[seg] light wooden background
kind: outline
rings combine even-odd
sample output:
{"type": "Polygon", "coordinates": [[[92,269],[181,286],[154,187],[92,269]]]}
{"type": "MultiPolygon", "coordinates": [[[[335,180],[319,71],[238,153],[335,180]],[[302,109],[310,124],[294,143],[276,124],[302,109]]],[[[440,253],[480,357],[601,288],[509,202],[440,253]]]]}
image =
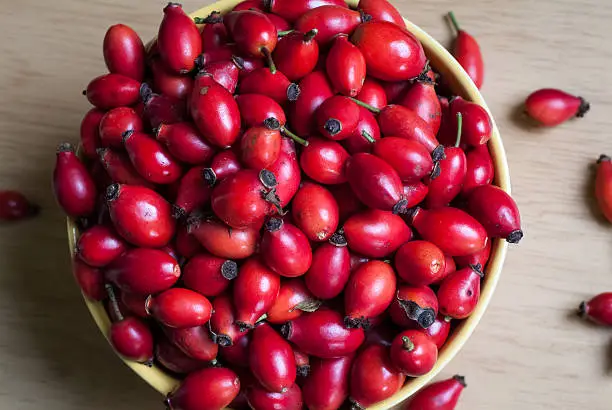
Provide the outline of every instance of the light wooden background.
{"type": "MultiPolygon", "coordinates": [[[[512,171],[513,191],[523,213],[526,236],[520,246],[511,248],[500,284],[487,314],[468,345],[442,374],[465,373],[469,384],[459,408],[473,410],[612,409],[612,331],[586,325],[573,318],[572,311],[582,298],[604,290],[612,290],[612,228],[592,212],[590,164],[603,152],[612,152],[612,3],[605,0],[475,0],[457,3],[449,0],[397,1],[404,15],[445,43],[451,34],[442,17],[452,4],[463,26],[478,38],[484,51],[487,73],[483,91],[501,130],[512,171]],[[531,130],[517,123],[516,107],[532,89],[545,86],[561,87],[585,96],[594,106],[586,118],[551,130],[531,130]]],[[[164,3],[152,1],[99,0],[3,1],[0,16],[0,188],[20,188],[43,205],[41,218],[20,224],[0,226],[0,409],[99,410],[162,409],[161,398],[117,359],[90,319],[70,274],[64,220],[51,197],[50,180],[56,143],[66,140],[77,141],[79,121],[89,106],[80,93],[89,79],[105,71],[100,49],[106,26],[119,22],[133,26],[146,40],[156,32],[164,3]]],[[[202,2],[186,0],[185,10],[195,10],[202,2]]]]}

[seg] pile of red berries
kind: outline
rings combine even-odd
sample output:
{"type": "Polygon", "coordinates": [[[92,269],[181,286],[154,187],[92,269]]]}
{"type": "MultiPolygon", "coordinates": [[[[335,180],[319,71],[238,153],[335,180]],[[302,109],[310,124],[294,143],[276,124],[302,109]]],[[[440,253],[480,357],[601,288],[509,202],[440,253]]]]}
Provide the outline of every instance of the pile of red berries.
{"type": "MultiPolygon", "coordinates": [[[[110,73],[93,79],[84,93],[94,107],[84,117],[81,128],[82,159],[66,143],[59,146],[53,185],[59,204],[81,226],[74,259],[74,273],[86,297],[105,302],[113,323],[109,340],[124,358],[157,365],[184,378],[180,387],[166,398],[170,409],[190,410],[250,407],[254,409],[338,409],[348,398],[356,408],[366,407],[392,396],[407,380],[430,372],[454,322],[467,318],[476,307],[493,237],[516,243],[521,239],[520,217],[514,200],[493,183],[494,167],[487,145],[493,129],[488,112],[479,105],[449,94],[438,74],[429,66],[421,43],[407,31],[400,14],[385,0],[362,0],[354,11],[338,0],[247,0],[223,16],[218,13],[192,20],[177,3],[166,6],[157,40],[146,49],[136,33],[124,24],[110,27],[104,40],[104,57],[110,73]]],[[[448,383],[457,395],[462,386],[456,379],[448,383]]]]}

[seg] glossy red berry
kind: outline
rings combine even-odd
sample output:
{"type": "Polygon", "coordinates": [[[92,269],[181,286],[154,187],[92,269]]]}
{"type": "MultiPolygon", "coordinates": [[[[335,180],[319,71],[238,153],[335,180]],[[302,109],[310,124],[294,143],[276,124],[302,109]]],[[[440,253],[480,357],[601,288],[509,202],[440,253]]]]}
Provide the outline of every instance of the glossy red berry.
{"type": "Polygon", "coordinates": [[[144,105],[143,109],[144,113],[143,116],[148,122],[152,129],[156,129],[162,124],[172,124],[187,121],[188,117],[186,109],[187,104],[186,100],[173,97],[169,95],[161,95],[152,93],[148,85],[144,83],[141,87],[141,97],[144,105]]]}
{"type": "Polygon", "coordinates": [[[234,151],[230,149],[226,149],[217,153],[210,162],[209,167],[205,168],[203,172],[203,177],[211,187],[227,177],[235,173],[242,168],[238,157],[234,151]]]}
{"type": "Polygon", "coordinates": [[[333,184],[338,184],[346,182],[345,165],[350,157],[344,148],[337,142],[317,137],[312,137],[308,139],[309,145],[303,149],[300,158],[300,164],[305,174],[319,183],[328,185],[333,184]]]}
{"type": "Polygon", "coordinates": [[[472,190],[467,200],[466,210],[475,218],[479,221],[486,230],[489,236],[504,238],[511,243],[517,243],[523,238],[523,232],[521,226],[520,214],[516,203],[511,196],[499,187],[492,185],[483,185],[472,190]]]}
{"type": "Polygon", "coordinates": [[[381,109],[388,105],[387,97],[384,88],[381,83],[374,79],[370,77],[366,77],[364,81],[360,92],[357,94],[356,99],[376,108],[381,109]]]}
{"type": "Polygon", "coordinates": [[[205,296],[212,297],[217,296],[226,290],[229,286],[231,281],[237,277],[238,273],[238,265],[232,260],[221,258],[205,253],[199,253],[188,260],[183,269],[182,279],[184,286],[205,296]]]}
{"type": "Polygon", "coordinates": [[[381,138],[380,128],[375,116],[368,110],[362,107],[359,107],[359,112],[360,114],[357,126],[351,135],[341,142],[346,149],[350,154],[355,154],[360,152],[371,153],[373,148],[373,143],[381,138]]]}
{"type": "MultiPolygon", "coordinates": [[[[298,161],[294,141],[289,138],[282,138],[281,145],[281,151],[278,160],[268,168],[275,176],[278,184],[276,188],[276,193],[280,201],[280,206],[284,208],[298,191],[301,180],[301,174],[300,165],[298,161]]],[[[268,214],[276,214],[277,210],[275,206],[271,204],[270,205],[268,214]]]]}
{"type": "Polygon", "coordinates": [[[240,144],[241,152],[241,158],[246,167],[256,170],[260,170],[268,167],[278,160],[281,148],[281,136],[277,121],[269,121],[264,125],[254,126],[246,130],[241,138],[240,144]]]}
{"type": "Polygon", "coordinates": [[[176,181],[182,176],[182,169],[180,165],[171,155],[168,151],[161,143],[150,136],[141,132],[136,132],[128,131],[124,134],[123,143],[133,165],[140,175],[150,182],[158,184],[168,184],[176,181]]]}
{"type": "Polygon", "coordinates": [[[438,410],[453,410],[455,409],[461,393],[466,386],[464,377],[456,375],[450,379],[437,382],[429,385],[416,393],[407,405],[406,410],[421,410],[425,409],[438,410]]]}
{"type": "Polygon", "coordinates": [[[295,277],[303,275],[310,267],[312,260],[312,251],[308,239],[300,229],[293,225],[283,221],[283,219],[274,217],[269,219],[265,224],[265,228],[260,245],[260,251],[262,258],[266,265],[275,272],[282,276],[289,277],[295,277]]]}
{"type": "Polygon", "coordinates": [[[492,183],[494,176],[494,165],[487,146],[483,145],[466,152],[466,175],[464,179],[461,194],[465,196],[469,195],[470,191],[476,187],[484,185],[488,185],[492,183]]]}
{"type": "Polygon", "coordinates": [[[285,393],[271,392],[260,386],[251,386],[247,391],[247,398],[250,408],[259,409],[272,409],[295,410],[301,410],[303,407],[303,400],[302,393],[299,386],[296,384],[292,384],[285,393]]]}
{"type": "Polygon", "coordinates": [[[145,49],[142,41],[136,32],[128,26],[121,24],[110,26],[105,35],[103,45],[103,51],[105,62],[110,72],[127,76],[141,82],[144,76],[145,64],[145,49]]]}
{"type": "Polygon", "coordinates": [[[301,92],[300,88],[296,83],[291,83],[287,77],[281,72],[277,70],[273,72],[267,67],[260,67],[245,75],[239,85],[239,90],[241,94],[260,94],[270,97],[278,103],[283,104],[288,101],[296,101],[301,92]]]}
{"type": "Polygon", "coordinates": [[[179,74],[185,74],[191,71],[195,66],[195,59],[202,51],[202,42],[199,31],[193,20],[184,12],[181,5],[177,3],[169,3],[164,9],[164,17],[160,26],[157,39],[157,46],[161,57],[169,69],[179,74]]]}
{"type": "Polygon", "coordinates": [[[207,164],[215,153],[214,148],[209,145],[192,123],[185,122],[170,124],[161,124],[156,131],[156,139],[164,144],[173,157],[183,162],[190,164],[207,164]]]}
{"type": "Polygon", "coordinates": [[[133,166],[127,153],[115,151],[109,148],[102,149],[98,149],[98,154],[100,163],[110,178],[112,182],[129,185],[138,185],[150,188],[154,185],[141,176],[133,166]]]}
{"type": "Polygon", "coordinates": [[[288,21],[293,22],[308,11],[324,5],[335,5],[345,7],[347,7],[343,0],[306,0],[297,2],[293,0],[266,0],[264,3],[265,9],[272,13],[279,15],[288,21]]]}
{"type": "Polygon", "coordinates": [[[285,113],[281,105],[272,98],[266,95],[260,94],[247,94],[243,93],[235,97],[239,107],[243,124],[246,129],[255,126],[261,126],[266,123],[275,124],[272,120],[276,120],[279,126],[285,126],[286,122],[286,118],[285,113]]]}
{"type": "Polygon", "coordinates": [[[429,125],[434,135],[437,135],[440,128],[442,116],[442,109],[433,83],[428,80],[416,82],[398,99],[397,103],[407,108],[412,110],[429,125]]]}
{"type": "Polygon", "coordinates": [[[320,242],[328,240],[337,229],[339,221],[339,212],[338,205],[333,195],[326,189],[322,186],[311,182],[304,182],[296,194],[292,202],[291,214],[296,225],[311,241],[320,242]]]}
{"type": "Polygon", "coordinates": [[[101,144],[106,147],[111,147],[117,149],[123,148],[123,135],[128,131],[143,131],[143,123],[136,111],[129,107],[118,107],[107,112],[101,119],[99,127],[99,133],[101,144]]]}
{"type": "Polygon", "coordinates": [[[145,247],[162,247],[170,241],[175,232],[175,221],[172,215],[170,204],[158,193],[146,187],[112,184],[107,189],[105,198],[109,209],[111,219],[116,230],[124,239],[135,245],[145,247]]]}
{"type": "Polygon", "coordinates": [[[299,31],[305,33],[314,29],[319,30],[315,40],[323,45],[329,43],[337,34],[351,34],[362,21],[362,15],[357,11],[351,10],[344,6],[330,5],[323,5],[307,11],[296,20],[294,28],[299,31]]]}
{"type": "Polygon", "coordinates": [[[197,127],[204,137],[212,144],[224,148],[232,145],[238,138],[240,131],[241,120],[239,108],[231,93],[218,83],[214,79],[209,73],[201,73],[196,78],[192,94],[190,100],[190,109],[191,115],[197,127]]]}
{"type": "Polygon", "coordinates": [[[346,240],[342,235],[336,234],[331,237],[328,243],[323,243],[313,251],[312,265],[304,277],[306,285],[312,294],[318,298],[323,299],[332,299],[339,295],[344,289],[347,283],[350,273],[350,255],[346,244],[346,240]]]}
{"type": "Polygon", "coordinates": [[[213,332],[216,343],[223,347],[227,347],[238,343],[238,341],[243,339],[247,332],[247,329],[241,330],[235,322],[236,320],[235,311],[230,296],[227,294],[222,294],[216,297],[215,297],[212,303],[213,308],[213,312],[210,320],[211,330],[213,332]]]}
{"type": "Polygon", "coordinates": [[[277,299],[274,304],[267,312],[267,322],[274,324],[281,324],[299,317],[303,312],[314,311],[320,306],[320,302],[316,300],[306,287],[303,280],[299,279],[292,279],[282,282],[277,299]]]}
{"type": "Polygon", "coordinates": [[[334,95],[330,84],[325,73],[321,71],[314,71],[302,78],[299,84],[300,94],[290,105],[289,110],[289,122],[291,129],[301,136],[305,136],[315,129],[315,120],[314,122],[315,113],[323,102],[334,95]]]}
{"type": "Polygon", "coordinates": [[[125,252],[110,264],[105,273],[107,278],[123,291],[133,293],[145,295],[157,293],[168,289],[176,283],[180,277],[181,271],[177,261],[164,251],[156,249],[142,248],[134,248],[125,252]]]}
{"type": "Polygon", "coordinates": [[[95,267],[102,267],[109,264],[126,250],[127,246],[120,236],[115,233],[111,228],[103,225],[97,225],[90,228],[81,234],[76,245],[76,253],[80,259],[89,265],[95,267]]]}
{"type": "Polygon", "coordinates": [[[424,329],[419,326],[414,326],[418,330],[422,332],[430,338],[437,346],[438,350],[442,348],[446,341],[449,335],[451,327],[451,317],[445,316],[439,314],[434,322],[428,328],[424,329]]]}
{"type": "Polygon", "coordinates": [[[324,101],[317,109],[316,114],[317,131],[327,138],[334,140],[342,140],[348,138],[355,130],[358,124],[360,115],[358,106],[347,97],[339,96],[334,96],[324,101]]]}
{"type": "Polygon", "coordinates": [[[436,209],[426,210],[419,208],[414,210],[410,218],[412,226],[416,229],[423,239],[433,243],[441,249],[446,255],[455,256],[463,256],[472,254],[484,248],[487,241],[487,233],[484,227],[475,219],[467,213],[459,209],[451,207],[445,207],[436,209]]]}
{"type": "Polygon", "coordinates": [[[416,77],[424,71],[426,60],[424,51],[419,41],[405,29],[394,24],[384,21],[371,21],[359,25],[351,37],[352,43],[356,45],[364,56],[369,75],[384,81],[397,81],[406,80],[416,77]]]}
{"type": "Polygon", "coordinates": [[[278,334],[268,323],[263,323],[255,327],[252,333],[252,337],[250,345],[249,365],[251,370],[260,383],[271,392],[284,393],[294,384],[296,377],[296,366],[293,351],[289,343],[278,334]]]}
{"type": "Polygon", "coordinates": [[[414,183],[404,183],[403,188],[404,196],[407,202],[407,208],[409,209],[414,207],[420,204],[426,197],[428,193],[428,186],[421,182],[416,182],[414,183]]]}
{"type": "Polygon", "coordinates": [[[581,118],[590,110],[590,104],[581,97],[578,97],[557,89],[540,89],[529,95],[525,103],[525,109],[528,115],[539,123],[545,126],[554,126],[559,125],[568,120],[575,117],[581,118]]]}
{"type": "Polygon", "coordinates": [[[461,127],[461,143],[474,147],[485,144],[488,142],[492,135],[493,124],[490,116],[486,110],[478,104],[465,100],[460,97],[455,97],[450,104],[450,132],[456,135],[456,131],[461,127]],[[458,116],[459,112],[462,117],[462,123],[459,123],[458,116]]]}
{"type": "Polygon", "coordinates": [[[273,306],[278,296],[280,288],[280,276],[269,269],[257,258],[250,258],[240,268],[238,277],[234,282],[233,291],[235,310],[235,323],[239,325],[241,329],[246,329],[253,328],[257,320],[273,306]]]}
{"type": "Polygon", "coordinates": [[[101,148],[102,144],[100,138],[99,127],[100,123],[106,112],[94,107],[85,114],[80,125],[80,137],[81,145],[84,155],[89,158],[95,158],[97,155],[97,149],[101,148]]]}
{"type": "Polygon", "coordinates": [[[98,301],[102,301],[106,296],[104,285],[104,274],[100,269],[92,267],[83,262],[80,258],[75,257],[73,261],[73,273],[76,281],[84,295],[91,299],[98,301]]]}
{"type": "Polygon", "coordinates": [[[345,325],[348,327],[369,327],[369,319],[373,318],[383,313],[390,305],[395,295],[396,285],[396,278],[395,273],[390,265],[381,261],[371,261],[362,265],[353,272],[348,281],[344,295],[345,314],[345,325]]]}
{"type": "Polygon", "coordinates": [[[229,60],[222,60],[210,62],[202,67],[201,72],[205,72],[211,75],[215,81],[224,87],[229,92],[233,94],[235,93],[239,78],[239,74],[240,68],[239,69],[240,60],[236,61],[227,59],[229,60]]]}
{"type": "Polygon", "coordinates": [[[612,326],[612,292],[605,292],[607,293],[602,293],[594,297],[590,300],[586,302],[582,302],[579,307],[579,314],[582,318],[586,318],[598,324],[608,326],[612,326]]]}
{"type": "Polygon", "coordinates": [[[595,185],[595,196],[600,209],[602,213],[608,221],[612,222],[612,160],[607,155],[601,155],[597,162],[598,164],[595,185]]]}
{"type": "Polygon", "coordinates": [[[233,11],[225,15],[223,20],[228,32],[232,38],[239,50],[246,54],[254,56],[267,56],[274,51],[278,40],[276,27],[265,14],[256,10],[241,10],[239,11],[233,11]]]}
{"type": "MultiPolygon", "coordinates": [[[[454,261],[457,267],[462,268],[466,267],[470,265],[476,265],[480,264],[481,266],[485,267],[489,259],[490,254],[491,250],[491,246],[492,241],[489,239],[483,249],[470,255],[464,256],[459,256],[454,258],[454,261]]],[[[446,271],[449,272],[449,269],[447,267],[446,271]]],[[[450,270],[451,272],[457,269],[450,270]]],[[[448,257],[447,258],[447,264],[448,262],[448,257]]],[[[453,258],[449,258],[452,260],[453,258]]]]}
{"type": "Polygon", "coordinates": [[[346,356],[356,351],[363,342],[365,337],[363,329],[359,328],[347,329],[344,325],[342,316],[337,311],[321,308],[313,313],[306,313],[294,320],[286,323],[281,330],[284,337],[297,346],[300,350],[309,355],[321,358],[332,358],[346,356]]]}
{"type": "Polygon", "coordinates": [[[394,299],[389,310],[390,316],[393,322],[397,325],[402,327],[419,328],[429,328],[435,321],[439,306],[437,297],[433,290],[427,286],[417,286],[399,285],[394,299]]]}
{"type": "Polygon", "coordinates": [[[177,74],[166,67],[165,63],[161,59],[157,58],[150,62],[150,65],[153,78],[153,89],[158,93],[179,100],[185,100],[190,95],[193,88],[194,80],[192,76],[188,74],[177,74]]]}
{"type": "Polygon", "coordinates": [[[457,319],[464,319],[472,314],[477,304],[480,296],[480,284],[481,278],[485,275],[481,272],[482,267],[478,265],[472,265],[450,274],[443,280],[437,292],[437,296],[439,301],[439,310],[441,314],[457,319]]]}
{"type": "Polygon", "coordinates": [[[352,156],[346,163],[346,174],[348,181],[356,195],[362,202],[371,208],[390,211],[397,213],[406,208],[406,201],[403,197],[403,186],[400,178],[398,174],[392,166],[382,159],[371,154],[363,153],[359,153],[352,156]]]}
{"type": "Polygon", "coordinates": [[[68,143],[63,143],[58,146],[57,151],[56,162],[53,175],[53,187],[55,196],[57,201],[67,215],[74,217],[80,217],[87,216],[93,213],[95,209],[97,196],[97,190],[94,182],[92,178],[84,165],[76,155],[72,146],[68,143]]]}
{"type": "Polygon", "coordinates": [[[438,161],[435,172],[424,180],[428,187],[428,193],[425,202],[425,206],[430,209],[448,206],[451,201],[457,197],[461,191],[467,173],[466,156],[464,151],[457,146],[445,148],[445,158],[438,161]]]}
{"type": "Polygon", "coordinates": [[[118,107],[134,105],[138,100],[140,96],[139,92],[140,86],[140,82],[129,77],[119,74],[110,73],[95,78],[88,84],[87,88],[84,92],[89,102],[96,107],[102,110],[107,110],[118,107]]]}
{"type": "Polygon", "coordinates": [[[195,210],[207,205],[211,194],[211,188],[205,180],[202,174],[204,167],[196,166],[187,171],[180,181],[178,187],[176,198],[173,205],[173,216],[178,219],[185,217],[195,210]]]}
{"type": "Polygon", "coordinates": [[[230,369],[219,367],[210,367],[190,373],[181,383],[179,387],[166,398],[166,404],[170,409],[177,410],[188,410],[221,409],[227,407],[234,399],[238,394],[240,390],[240,381],[237,375],[230,369]]]}
{"type": "Polygon", "coordinates": [[[399,276],[407,283],[415,286],[428,285],[437,282],[443,275],[445,271],[445,257],[442,251],[434,244],[426,241],[418,240],[405,243],[398,250],[395,256],[394,263],[399,276]]]}
{"type": "Polygon", "coordinates": [[[418,142],[396,137],[386,137],[373,144],[373,149],[372,153],[376,156],[384,160],[394,168],[403,182],[417,182],[428,176],[436,176],[438,170],[434,173],[434,163],[430,154],[424,146],[418,142]]]}
{"type": "Polygon", "coordinates": [[[410,240],[412,236],[411,231],[402,218],[388,211],[372,210],[367,210],[353,215],[345,222],[344,227],[345,235],[350,249],[360,254],[374,258],[383,258],[396,250],[404,243],[410,240]]]}
{"type": "Polygon", "coordinates": [[[128,317],[113,323],[110,328],[109,337],[111,343],[113,347],[119,354],[128,359],[147,364],[152,363],[153,357],[153,336],[149,327],[142,319],[135,317],[128,317]]]}
{"type": "Polygon", "coordinates": [[[409,377],[417,377],[426,374],[433,369],[438,357],[438,350],[436,344],[425,334],[417,330],[407,330],[398,334],[394,339],[390,348],[390,357],[396,368],[409,377]]]}
{"type": "Polygon", "coordinates": [[[334,38],[326,59],[326,71],[335,90],[344,95],[355,97],[360,93],[364,84],[366,73],[366,62],[360,50],[350,42],[346,34],[340,34],[334,38]]]}
{"type": "Polygon", "coordinates": [[[465,31],[461,29],[454,15],[454,13],[450,12],[449,17],[456,34],[454,41],[452,52],[457,61],[465,70],[476,86],[479,90],[482,86],[484,78],[484,66],[483,59],[479,45],[475,38],[465,31]]]}
{"type": "Polygon", "coordinates": [[[214,10],[210,15],[205,18],[196,18],[195,21],[198,24],[205,24],[201,31],[202,47],[203,50],[209,50],[217,48],[230,42],[226,27],[223,23],[223,18],[220,12],[214,10]]]}
{"type": "Polygon", "coordinates": [[[222,258],[235,259],[243,259],[248,257],[254,253],[259,239],[259,231],[255,228],[248,228],[240,229],[232,228],[220,221],[213,218],[204,218],[201,216],[195,215],[188,220],[188,230],[202,245],[209,252],[214,255],[222,258]]]}
{"type": "Polygon", "coordinates": [[[271,171],[265,170],[258,172],[254,170],[241,170],[221,181],[213,190],[211,200],[211,208],[219,218],[231,227],[240,229],[251,227],[258,228],[262,225],[270,203],[277,205],[279,201],[275,194],[274,187],[278,184],[271,171]]]}
{"type": "Polygon", "coordinates": [[[319,45],[315,38],[318,32],[316,29],[305,33],[294,31],[280,38],[273,55],[274,61],[276,68],[286,75],[290,81],[297,81],[313,71],[317,63],[319,55],[319,45]]]}
{"type": "Polygon", "coordinates": [[[306,406],[310,409],[317,410],[331,410],[339,408],[349,395],[349,376],[354,355],[341,357],[332,359],[313,359],[310,366],[311,368],[309,376],[302,385],[302,389],[306,406]]]}
{"type": "Polygon", "coordinates": [[[6,191],[0,191],[0,219],[6,221],[12,221],[24,219],[32,217],[38,214],[40,210],[39,206],[30,202],[24,195],[16,191],[4,190],[6,191]]]}
{"type": "Polygon", "coordinates": [[[142,319],[135,317],[124,317],[119,307],[114,291],[111,285],[106,285],[106,290],[110,299],[110,308],[117,319],[118,320],[111,324],[108,337],[114,349],[120,354],[128,359],[151,365],[153,358],[153,336],[149,327],[142,319]]]}
{"type": "Polygon", "coordinates": [[[150,315],[158,321],[166,326],[176,328],[186,328],[204,325],[210,319],[212,311],[212,306],[208,299],[204,296],[191,290],[182,288],[171,288],[159,294],[149,297],[146,302],[146,308],[150,315]]]}
{"type": "Polygon", "coordinates": [[[177,328],[163,327],[164,333],[172,343],[184,352],[188,356],[198,360],[210,362],[216,358],[219,348],[218,344],[214,343],[207,328],[203,326],[197,326],[188,328],[177,328]]]}
{"type": "Polygon", "coordinates": [[[373,404],[383,400],[395,394],[401,387],[405,380],[405,376],[396,370],[393,363],[389,357],[389,352],[387,347],[379,344],[372,344],[360,351],[353,363],[350,378],[350,399],[355,405],[365,408],[373,404]]]}
{"type": "Polygon", "coordinates": [[[373,20],[382,21],[387,21],[395,24],[402,28],[405,27],[405,23],[399,11],[387,0],[360,0],[358,4],[358,9],[371,16],[373,20]]]}

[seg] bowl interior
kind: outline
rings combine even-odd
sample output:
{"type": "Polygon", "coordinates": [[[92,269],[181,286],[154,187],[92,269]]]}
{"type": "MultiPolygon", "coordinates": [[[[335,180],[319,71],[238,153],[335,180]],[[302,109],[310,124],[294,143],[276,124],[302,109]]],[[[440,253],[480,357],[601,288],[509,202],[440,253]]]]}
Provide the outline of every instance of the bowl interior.
{"type": "MultiPolygon", "coordinates": [[[[500,275],[508,244],[503,240],[494,240],[492,244],[491,255],[482,284],[480,301],[472,315],[457,326],[440,352],[437,364],[431,372],[424,376],[409,380],[400,391],[388,399],[370,407],[372,409],[387,409],[405,400],[435,377],[457,353],[466,342],[482,317],[490,301],[500,275]]],[[[407,28],[421,41],[432,66],[445,77],[454,93],[479,104],[490,112],[481,94],[463,69],[445,48],[416,25],[406,20],[407,28]]],[[[166,373],[158,367],[149,367],[132,361],[123,359],[126,364],[155,389],[164,395],[174,390],[180,381],[166,373]]],[[[495,168],[495,183],[510,194],[509,171],[501,137],[493,119],[493,131],[489,146],[495,168]]],[[[94,320],[104,336],[108,339],[110,321],[102,304],[91,300],[84,296],[85,302],[94,320]]],[[[191,13],[192,17],[206,17],[214,10],[224,12],[228,11],[243,0],[222,0],[191,13]]],[[[67,225],[70,253],[74,254],[78,231],[74,222],[68,217],[67,225]]],[[[346,2],[354,8],[357,4],[358,0],[349,0],[346,2]]]]}

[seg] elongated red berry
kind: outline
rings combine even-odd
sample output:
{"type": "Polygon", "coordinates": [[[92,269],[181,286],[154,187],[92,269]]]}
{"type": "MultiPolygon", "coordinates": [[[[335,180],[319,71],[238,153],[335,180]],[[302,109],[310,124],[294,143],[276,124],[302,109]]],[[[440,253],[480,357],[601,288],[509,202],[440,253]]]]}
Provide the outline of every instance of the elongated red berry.
{"type": "Polygon", "coordinates": [[[575,117],[581,118],[589,111],[590,105],[584,98],[572,95],[558,89],[541,89],[530,94],[525,102],[525,110],[529,116],[544,126],[555,126],[575,117]]]}
{"type": "Polygon", "coordinates": [[[579,312],[581,317],[586,318],[601,325],[612,326],[612,292],[605,292],[607,293],[602,293],[594,297],[589,301],[580,303],[579,312]]]}

